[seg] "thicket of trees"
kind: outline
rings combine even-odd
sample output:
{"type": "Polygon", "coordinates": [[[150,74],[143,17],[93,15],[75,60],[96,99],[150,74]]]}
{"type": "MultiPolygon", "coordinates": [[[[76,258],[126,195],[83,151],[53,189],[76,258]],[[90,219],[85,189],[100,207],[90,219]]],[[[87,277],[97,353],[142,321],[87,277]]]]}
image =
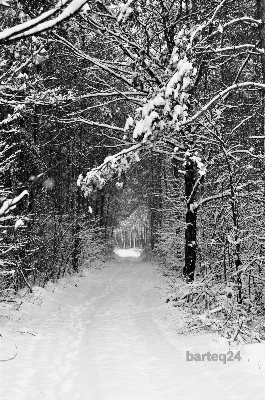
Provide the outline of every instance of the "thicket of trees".
{"type": "MultiPolygon", "coordinates": [[[[86,36],[73,20],[70,25],[66,22],[64,26],[59,26],[57,31],[43,36],[35,36],[1,45],[0,67],[1,81],[0,88],[1,116],[1,193],[2,207],[0,211],[1,225],[1,289],[16,290],[25,285],[31,287],[33,283],[43,285],[48,279],[56,279],[67,271],[77,271],[83,264],[97,259],[101,260],[107,249],[106,241],[110,236],[115,220],[114,197],[117,190],[113,184],[99,191],[89,201],[82,196],[76,184],[77,177],[85,168],[94,166],[98,159],[102,161],[109,153],[111,146],[117,147],[116,135],[103,132],[99,126],[95,128],[89,120],[89,116],[107,121],[111,113],[118,124],[120,120],[119,109],[114,109],[108,91],[105,92],[104,72],[94,77],[94,71],[87,71],[87,65],[83,63],[60,41],[71,38],[78,41],[83,38],[83,46],[88,51],[100,51],[92,38],[86,36]],[[94,98],[95,92],[103,91],[104,95],[94,98]]],[[[31,19],[32,15],[42,13],[43,7],[50,8],[52,2],[29,2],[25,4],[13,2],[8,5],[0,5],[2,29],[31,19]]]]}
{"type": "Polygon", "coordinates": [[[117,1],[39,1],[23,2],[9,0],[0,2],[1,30],[0,36],[1,168],[2,185],[1,234],[3,286],[31,285],[36,276],[43,281],[60,275],[66,267],[76,271],[92,250],[103,245],[110,237],[123,246],[141,244],[163,261],[175,278],[184,274],[185,282],[177,280],[170,298],[178,304],[189,303],[198,314],[191,323],[207,325],[243,340],[250,332],[249,324],[254,317],[258,320],[256,336],[263,335],[264,295],[264,173],[265,7],[264,0],[237,1],[225,0],[208,1],[198,0],[130,0],[123,4],[117,1]],[[202,303],[207,311],[202,314],[202,303]]]}

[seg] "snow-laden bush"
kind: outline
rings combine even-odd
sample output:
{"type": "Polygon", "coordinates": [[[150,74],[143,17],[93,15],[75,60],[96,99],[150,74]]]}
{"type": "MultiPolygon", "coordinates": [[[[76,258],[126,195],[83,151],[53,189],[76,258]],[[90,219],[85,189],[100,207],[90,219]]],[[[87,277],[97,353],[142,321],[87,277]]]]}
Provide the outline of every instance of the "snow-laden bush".
{"type": "Polygon", "coordinates": [[[192,284],[185,283],[181,277],[176,277],[176,274],[171,271],[165,270],[164,274],[166,277],[168,289],[167,302],[171,302],[176,307],[181,307],[184,311],[185,316],[184,319],[186,323],[181,333],[187,333],[202,330],[208,330],[219,333],[230,341],[237,341],[243,343],[257,341],[261,341],[265,339],[264,317],[265,295],[264,288],[261,293],[255,292],[250,293],[249,289],[248,274],[243,275],[242,284],[243,300],[240,305],[237,300],[238,290],[238,286],[234,281],[220,282],[210,275],[206,277],[197,278],[192,284]]]}

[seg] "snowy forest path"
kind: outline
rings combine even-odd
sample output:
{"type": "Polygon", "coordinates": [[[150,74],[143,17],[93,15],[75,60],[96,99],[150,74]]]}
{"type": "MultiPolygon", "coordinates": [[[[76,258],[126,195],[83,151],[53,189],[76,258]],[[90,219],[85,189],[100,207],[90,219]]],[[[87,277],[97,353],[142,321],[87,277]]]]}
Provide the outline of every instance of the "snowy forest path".
{"type": "Polygon", "coordinates": [[[18,355],[12,360],[1,364],[1,400],[160,400],[197,400],[207,397],[217,400],[227,398],[231,400],[236,399],[263,398],[265,389],[260,386],[260,379],[255,381],[255,375],[239,365],[207,362],[186,362],[185,349],[195,352],[211,350],[207,335],[194,337],[177,335],[176,330],[177,323],[161,295],[162,278],[154,266],[137,258],[124,258],[116,256],[116,260],[99,269],[86,270],[84,277],[75,276],[62,279],[59,285],[48,284],[46,288],[35,293],[36,299],[43,297],[41,304],[25,302],[21,308],[22,318],[9,327],[9,335],[5,335],[5,351],[1,352],[1,359],[16,351],[18,355]]]}

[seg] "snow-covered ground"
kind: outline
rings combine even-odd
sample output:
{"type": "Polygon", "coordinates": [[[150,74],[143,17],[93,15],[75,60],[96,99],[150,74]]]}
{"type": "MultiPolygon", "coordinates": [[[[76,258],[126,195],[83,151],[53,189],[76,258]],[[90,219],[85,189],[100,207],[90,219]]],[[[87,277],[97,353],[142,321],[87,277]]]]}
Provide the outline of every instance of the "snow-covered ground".
{"type": "Polygon", "coordinates": [[[201,334],[189,335],[178,335],[175,330],[181,325],[181,312],[165,301],[163,278],[153,265],[142,262],[138,252],[116,251],[116,260],[101,268],[96,268],[84,271],[84,276],[74,276],[62,279],[56,284],[49,283],[45,289],[35,288],[32,296],[20,294],[22,303],[18,310],[11,306],[0,306],[0,400],[166,400],[197,400],[201,399],[232,400],[264,399],[265,387],[265,373],[260,364],[265,353],[263,344],[251,345],[244,349],[244,362],[198,361],[186,361],[186,351],[193,353],[223,353],[227,351],[222,340],[215,341],[213,336],[201,334]],[[252,358],[255,352],[257,357],[251,364],[246,362],[252,358]]]}

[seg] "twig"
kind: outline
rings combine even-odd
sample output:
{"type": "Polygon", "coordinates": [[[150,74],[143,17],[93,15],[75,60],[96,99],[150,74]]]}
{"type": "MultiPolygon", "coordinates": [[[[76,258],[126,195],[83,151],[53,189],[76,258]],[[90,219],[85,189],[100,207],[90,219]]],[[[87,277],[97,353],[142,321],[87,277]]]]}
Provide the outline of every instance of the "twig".
{"type": "Polygon", "coordinates": [[[243,320],[242,320],[237,332],[233,339],[233,341],[235,341],[237,337],[240,332],[241,329],[243,325],[243,320]]]}
{"type": "Polygon", "coordinates": [[[26,331],[15,331],[13,332],[18,332],[22,334],[29,334],[33,336],[37,336],[36,335],[30,332],[26,331]]]}
{"type": "Polygon", "coordinates": [[[0,359],[0,362],[3,362],[12,360],[17,356],[17,352],[12,358],[6,359],[0,359]]]}

